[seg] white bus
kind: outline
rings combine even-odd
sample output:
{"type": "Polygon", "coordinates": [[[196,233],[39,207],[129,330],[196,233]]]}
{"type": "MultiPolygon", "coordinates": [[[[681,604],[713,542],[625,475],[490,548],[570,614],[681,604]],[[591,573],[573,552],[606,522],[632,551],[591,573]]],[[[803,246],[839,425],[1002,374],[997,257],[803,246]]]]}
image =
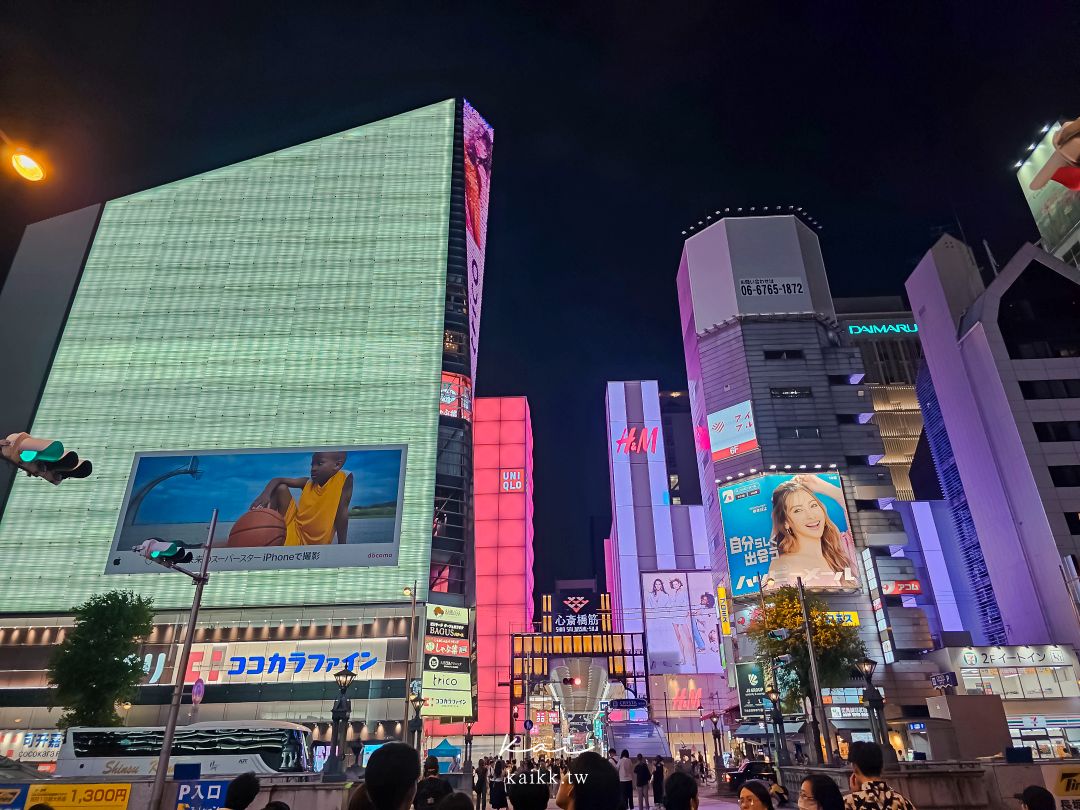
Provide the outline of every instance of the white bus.
{"type": "MultiPolygon", "coordinates": [[[[280,721],[235,721],[231,722],[206,722],[177,727],[172,747],[170,770],[178,763],[201,763],[202,778],[235,775],[249,771],[259,774],[311,773],[313,768],[310,730],[302,725],[280,721]]],[[[155,774],[164,735],[163,727],[122,727],[100,728],[72,727],[66,731],[54,775],[58,777],[123,777],[151,776],[155,774]]]]}

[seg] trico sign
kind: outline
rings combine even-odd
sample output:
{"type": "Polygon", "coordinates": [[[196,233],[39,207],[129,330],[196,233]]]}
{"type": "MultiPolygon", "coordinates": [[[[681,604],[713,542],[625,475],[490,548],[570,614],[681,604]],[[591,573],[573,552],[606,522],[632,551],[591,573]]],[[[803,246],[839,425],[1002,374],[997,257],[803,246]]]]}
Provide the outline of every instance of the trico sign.
{"type": "Polygon", "coordinates": [[[889,324],[850,324],[846,327],[850,335],[867,334],[897,334],[906,333],[913,334],[918,332],[918,325],[914,323],[893,323],[889,324]]]}

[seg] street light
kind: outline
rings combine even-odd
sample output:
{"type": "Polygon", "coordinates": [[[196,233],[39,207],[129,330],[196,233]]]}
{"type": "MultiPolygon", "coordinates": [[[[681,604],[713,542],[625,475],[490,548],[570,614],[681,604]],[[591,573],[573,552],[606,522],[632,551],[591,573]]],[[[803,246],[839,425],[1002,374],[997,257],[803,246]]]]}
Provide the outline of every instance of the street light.
{"type": "Polygon", "coordinates": [[[410,728],[409,710],[412,687],[411,681],[413,654],[413,639],[415,634],[416,616],[416,605],[418,581],[414,579],[412,586],[405,586],[402,590],[403,594],[411,599],[411,608],[410,621],[408,629],[408,636],[406,670],[406,690],[403,725],[402,724],[403,738],[406,730],[410,728]]]}
{"type": "Polygon", "coordinates": [[[876,661],[867,657],[858,662],[857,666],[864,678],[866,683],[863,693],[864,702],[868,705],[871,729],[874,739],[881,747],[884,760],[888,763],[896,761],[896,755],[886,736],[886,726],[884,716],[884,701],[880,692],[873,684],[872,679],[878,665],[876,661]]]}
{"type": "Polygon", "coordinates": [[[707,749],[704,722],[704,710],[703,705],[698,705],[699,718],[699,722],[701,730],[702,742],[702,752],[703,760],[707,755],[707,749]]]}
{"type": "Polygon", "coordinates": [[[7,147],[6,151],[10,154],[10,161],[13,169],[20,177],[30,182],[39,182],[45,178],[45,171],[41,162],[33,156],[24,148],[16,146],[12,140],[0,129],[0,140],[7,147]]]}
{"type": "Polygon", "coordinates": [[[770,702],[772,706],[772,717],[777,748],[777,762],[782,765],[790,764],[786,744],[786,732],[784,726],[783,714],[780,704],[780,694],[774,686],[765,692],[765,696],[770,702]]]}
{"type": "Polygon", "coordinates": [[[323,781],[336,782],[345,780],[344,761],[344,751],[347,726],[351,712],[351,702],[346,695],[348,689],[355,678],[357,674],[346,667],[344,667],[334,674],[334,679],[340,693],[332,709],[332,735],[330,752],[323,771],[323,781]]]}
{"type": "Polygon", "coordinates": [[[410,744],[419,752],[422,741],[423,721],[420,715],[424,700],[421,694],[414,694],[411,698],[410,702],[414,710],[414,715],[413,720],[409,721],[408,728],[410,732],[415,735],[415,740],[410,739],[410,744]]]}

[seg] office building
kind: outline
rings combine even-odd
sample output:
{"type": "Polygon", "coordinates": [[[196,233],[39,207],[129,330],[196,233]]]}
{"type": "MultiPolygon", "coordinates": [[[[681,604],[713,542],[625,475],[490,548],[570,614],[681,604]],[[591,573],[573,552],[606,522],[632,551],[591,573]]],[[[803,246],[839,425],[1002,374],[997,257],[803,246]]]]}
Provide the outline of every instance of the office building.
{"type": "Polygon", "coordinates": [[[977,537],[985,572],[971,565],[961,574],[973,591],[994,596],[984,612],[991,623],[1000,618],[1001,634],[1009,645],[1077,644],[1080,640],[1074,592],[1065,582],[1075,583],[1080,519],[1080,468],[1076,463],[1080,421],[1080,271],[1032,245],[1024,245],[986,286],[967,246],[946,235],[924,257],[905,284],[916,319],[941,422],[977,537]]]}
{"type": "MultiPolygon", "coordinates": [[[[139,558],[130,547],[156,523],[195,547],[203,541],[213,506],[221,511],[189,676],[207,682],[201,719],[290,719],[314,724],[328,720],[335,689],[329,671],[263,671],[265,656],[299,653],[332,661],[366,653],[379,658],[353,685],[351,736],[402,736],[407,680],[421,677],[411,595],[422,619],[429,604],[471,608],[474,598],[472,393],[482,292],[492,130],[466,101],[452,99],[29,226],[2,294],[5,345],[35,336],[2,411],[5,425],[61,440],[94,462],[93,476],[56,487],[22,476],[12,485],[0,520],[1,728],[49,728],[59,714],[46,708],[45,661],[70,624],[71,607],[106,589],[128,589],[153,597],[159,619],[146,648],[147,682],[126,718],[132,725],[162,722],[190,581],[139,558]],[[269,476],[307,476],[319,453],[352,492],[348,509],[324,536],[274,513],[281,484],[258,495],[269,476]],[[248,549],[237,528],[255,499],[267,521],[284,521],[261,542],[284,547],[248,549]],[[378,499],[366,474],[378,460],[399,462],[378,499]],[[230,463],[240,489],[225,487],[220,476],[230,463]]],[[[471,694],[457,697],[462,717],[471,714],[471,694]]]]}

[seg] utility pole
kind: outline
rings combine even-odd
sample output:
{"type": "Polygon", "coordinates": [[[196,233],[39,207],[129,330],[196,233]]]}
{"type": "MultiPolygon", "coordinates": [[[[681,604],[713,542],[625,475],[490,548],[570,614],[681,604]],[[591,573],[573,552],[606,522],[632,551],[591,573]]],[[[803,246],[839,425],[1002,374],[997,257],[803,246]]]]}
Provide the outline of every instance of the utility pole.
{"type": "MultiPolygon", "coordinates": [[[[818,762],[823,764],[828,761],[821,752],[821,728],[818,721],[818,708],[823,707],[822,696],[815,652],[813,646],[811,627],[805,600],[805,595],[802,577],[797,577],[797,588],[807,642],[807,648],[810,666],[812,685],[811,708],[811,722],[813,733],[813,749],[818,757],[818,762]]],[[[826,736],[826,746],[831,745],[831,738],[826,736]]],[[[826,732],[828,731],[827,720],[826,721],[826,732]]]]}
{"type": "Polygon", "coordinates": [[[525,681],[524,685],[525,689],[524,701],[525,711],[525,718],[523,722],[524,732],[524,739],[526,751],[522,758],[523,764],[527,759],[531,759],[531,732],[529,726],[531,725],[530,704],[530,697],[532,681],[533,667],[533,638],[529,639],[529,649],[527,659],[527,670],[525,674],[525,681]]]}
{"type": "Polygon", "coordinates": [[[218,518],[218,510],[214,508],[212,515],[199,573],[195,574],[178,566],[169,564],[167,566],[191,578],[195,584],[195,592],[180,656],[177,662],[174,687],[153,785],[150,808],[160,807],[167,775],[176,726],[183,695],[185,675],[187,671],[189,656],[201,603],[203,589],[208,579],[208,566],[212,552],[214,534],[218,518]]]}
{"type": "MultiPolygon", "coordinates": [[[[411,596],[411,614],[408,635],[405,688],[404,715],[402,730],[403,741],[408,733],[410,720],[409,713],[412,695],[412,682],[413,642],[416,626],[416,603],[418,580],[415,579],[411,589],[406,586],[404,590],[407,595],[411,596]]],[[[417,742],[417,750],[419,751],[420,738],[417,742]]]]}

